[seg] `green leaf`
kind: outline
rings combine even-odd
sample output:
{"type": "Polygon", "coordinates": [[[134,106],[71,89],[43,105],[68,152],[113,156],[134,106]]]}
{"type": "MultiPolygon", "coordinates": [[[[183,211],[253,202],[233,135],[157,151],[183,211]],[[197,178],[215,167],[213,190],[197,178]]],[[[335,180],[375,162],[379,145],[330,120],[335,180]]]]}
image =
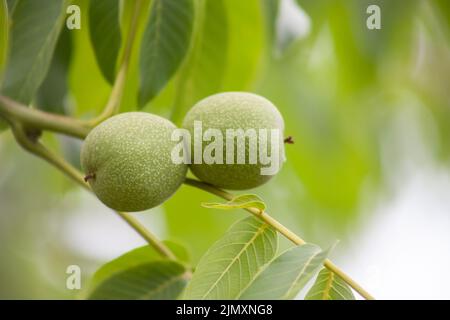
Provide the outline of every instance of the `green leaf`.
{"type": "Polygon", "coordinates": [[[69,89],[74,102],[76,103],[75,116],[80,117],[90,118],[100,114],[107,101],[111,90],[111,86],[107,81],[103,75],[96,60],[94,50],[91,43],[88,19],[88,14],[83,14],[89,11],[90,1],[84,0],[74,0],[73,4],[80,7],[81,15],[81,29],[71,31],[73,46],[71,54],[72,56],[69,71],[69,89]],[[92,88],[95,88],[95,94],[92,94],[92,88]]]}
{"type": "Polygon", "coordinates": [[[25,104],[29,104],[45,77],[49,68],[55,46],[64,21],[65,15],[66,1],[43,0],[39,1],[29,0],[19,0],[15,6],[12,16],[13,23],[11,27],[11,44],[8,63],[6,69],[2,93],[25,104]]]}
{"type": "Polygon", "coordinates": [[[140,300],[150,300],[177,299],[185,287],[188,279],[188,272],[184,266],[178,262],[166,260],[140,264],[117,273],[100,283],[92,292],[89,296],[89,299],[115,300],[119,299],[140,300]]]}
{"type": "Polygon", "coordinates": [[[115,78],[117,58],[118,57],[121,44],[121,35],[119,15],[119,0],[96,0],[94,1],[90,1],[89,12],[89,25],[90,37],[97,61],[97,62],[102,73],[109,83],[113,83],[115,78]]]}
{"type": "Polygon", "coordinates": [[[193,28],[194,8],[193,0],[154,0],[151,7],[151,13],[143,37],[140,55],[140,84],[139,103],[141,107],[158,94],[160,90],[164,87],[179,67],[188,50],[192,29],[193,28]]]}
{"type": "Polygon", "coordinates": [[[356,300],[351,290],[344,280],[337,275],[325,268],[323,268],[320,272],[312,288],[308,292],[305,298],[307,300],[356,300]]]}
{"type": "Polygon", "coordinates": [[[226,234],[209,249],[201,259],[198,265],[191,281],[186,289],[184,299],[234,299],[238,297],[242,291],[253,279],[262,267],[273,258],[277,250],[278,244],[278,240],[276,232],[268,225],[253,216],[239,221],[232,226],[226,234]]]}
{"type": "MultiPolygon", "coordinates": [[[[104,265],[98,270],[96,272],[90,282],[89,289],[91,292],[103,282],[109,278],[113,277],[119,273],[131,268],[144,264],[146,264],[160,260],[166,260],[150,246],[146,245],[132,250],[109,262],[104,265]]],[[[183,263],[189,263],[190,258],[188,253],[184,247],[176,243],[169,241],[163,241],[166,246],[173,252],[178,260],[183,263]]]]}
{"type": "Polygon", "coordinates": [[[200,204],[204,207],[211,208],[229,210],[235,209],[252,208],[256,208],[263,212],[267,208],[263,200],[258,196],[254,194],[242,194],[244,195],[239,195],[235,197],[231,200],[225,203],[204,203],[200,204]]]}
{"type": "MultiPolygon", "coordinates": [[[[8,16],[8,8],[6,0],[0,0],[0,84],[1,86],[3,75],[3,71],[7,56],[8,46],[9,21],[8,16]]],[[[0,117],[0,134],[7,126],[6,122],[0,117]]]]}
{"type": "Polygon", "coordinates": [[[41,85],[38,92],[36,105],[40,109],[48,112],[61,114],[65,114],[68,112],[65,108],[65,98],[68,92],[68,73],[71,60],[72,40],[70,31],[64,28],[59,37],[51,64],[49,70],[45,79],[41,85]]]}
{"type": "Polygon", "coordinates": [[[265,267],[254,279],[243,292],[239,299],[256,300],[261,299],[265,300],[276,299],[293,299],[312,277],[321,266],[326,258],[328,251],[322,251],[318,246],[310,244],[294,247],[286,251],[265,267]]]}
{"type": "Polygon", "coordinates": [[[266,41],[266,26],[264,18],[264,12],[261,0],[226,0],[225,4],[228,23],[228,44],[226,68],[221,90],[224,91],[245,91],[254,90],[255,85],[255,81],[260,74],[261,67],[265,65],[263,59],[265,51],[266,41]]]}
{"type": "Polygon", "coordinates": [[[180,123],[186,112],[194,103],[207,96],[220,91],[222,85],[226,70],[228,43],[228,22],[226,14],[224,0],[199,0],[196,4],[194,30],[192,44],[189,51],[188,56],[181,70],[178,78],[174,104],[171,118],[176,123],[180,123]]]}
{"type": "Polygon", "coordinates": [[[9,24],[8,13],[8,9],[6,0],[0,0],[0,84],[2,77],[3,73],[3,69],[6,61],[7,56],[8,44],[9,24]]]}
{"type": "Polygon", "coordinates": [[[161,299],[165,298],[170,299],[175,299],[181,292],[186,284],[188,268],[186,266],[190,262],[189,254],[183,246],[171,241],[164,241],[164,243],[175,255],[178,261],[170,261],[163,257],[150,246],[146,246],[140,247],[128,252],[104,265],[96,272],[91,280],[85,295],[91,299],[161,299]]]}

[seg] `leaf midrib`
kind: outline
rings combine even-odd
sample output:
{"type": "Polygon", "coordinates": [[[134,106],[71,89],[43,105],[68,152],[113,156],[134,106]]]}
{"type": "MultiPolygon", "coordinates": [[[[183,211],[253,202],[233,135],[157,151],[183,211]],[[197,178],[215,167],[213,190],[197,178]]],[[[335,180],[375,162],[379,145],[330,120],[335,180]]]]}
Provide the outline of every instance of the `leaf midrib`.
{"type": "MultiPolygon", "coordinates": [[[[159,45],[161,37],[161,33],[162,13],[162,7],[163,5],[161,1],[157,0],[154,3],[156,12],[155,13],[155,38],[152,42],[157,43],[154,46],[155,53],[154,51],[154,56],[159,56],[159,55],[160,49],[159,51],[160,46],[159,45]]],[[[149,68],[153,74],[154,67],[155,65],[154,61],[152,61],[149,68]]]]}
{"type": "Polygon", "coordinates": [[[322,300],[329,300],[330,298],[330,290],[331,290],[334,279],[334,274],[333,272],[329,272],[329,276],[326,283],[322,297],[322,300]]]}
{"type": "Polygon", "coordinates": [[[152,290],[146,293],[139,298],[141,300],[147,300],[154,295],[155,295],[155,293],[163,291],[165,289],[179,280],[181,280],[185,279],[187,273],[185,272],[179,275],[174,277],[168,281],[161,284],[159,286],[152,290]]]}
{"type": "MultiPolygon", "coordinates": [[[[33,61],[31,71],[27,73],[27,75],[25,78],[24,84],[21,88],[18,95],[19,99],[22,99],[22,94],[23,96],[24,92],[28,86],[29,81],[33,78],[34,72],[38,63],[37,62],[37,61],[41,61],[43,53],[46,51],[46,47],[51,39],[55,36],[57,37],[58,36],[54,33],[58,34],[61,30],[55,30],[56,26],[61,25],[62,25],[63,20],[64,22],[63,16],[60,11],[59,17],[56,20],[54,24],[52,26],[51,30],[44,40],[43,44],[39,50],[38,54],[34,57],[36,57],[33,61]]],[[[62,7],[64,7],[66,2],[67,1],[64,1],[62,7]]],[[[28,101],[27,104],[29,103],[28,101]]]]}
{"type": "Polygon", "coordinates": [[[231,267],[240,257],[246,250],[256,239],[258,237],[264,232],[264,230],[268,228],[268,225],[264,223],[258,229],[255,233],[253,237],[249,240],[234,258],[233,258],[225,269],[221,274],[217,280],[213,283],[208,291],[203,295],[201,299],[205,299],[206,295],[207,297],[211,291],[216,287],[219,282],[225,275],[229,270],[231,267]]]}

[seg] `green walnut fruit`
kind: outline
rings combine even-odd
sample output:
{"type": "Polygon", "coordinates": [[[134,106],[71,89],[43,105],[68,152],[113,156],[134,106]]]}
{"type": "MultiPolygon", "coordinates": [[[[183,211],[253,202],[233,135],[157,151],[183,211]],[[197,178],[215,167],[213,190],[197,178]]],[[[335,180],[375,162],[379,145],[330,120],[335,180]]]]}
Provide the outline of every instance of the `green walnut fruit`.
{"type": "Polygon", "coordinates": [[[86,178],[95,193],[102,202],[109,207],[116,210],[129,212],[146,210],[161,204],[173,194],[184,181],[187,170],[187,164],[175,164],[171,159],[171,151],[176,143],[171,141],[171,134],[177,128],[171,122],[161,117],[147,113],[139,112],[132,112],[116,115],[103,122],[92,130],[87,137],[82,147],[81,154],[81,162],[86,178]]]}
{"type": "Polygon", "coordinates": [[[267,99],[258,95],[244,92],[226,92],[207,97],[193,106],[187,114],[183,122],[183,127],[189,131],[191,139],[190,166],[191,170],[200,180],[225,189],[241,190],[254,188],[263,184],[276,174],[285,160],[283,139],[284,121],[278,109],[267,99]],[[198,137],[201,132],[204,136],[200,145],[203,156],[211,154],[215,157],[220,152],[218,148],[211,153],[211,144],[222,136],[223,153],[222,158],[199,162],[198,151],[198,137]],[[239,143],[237,138],[232,140],[227,136],[228,132],[236,134],[240,130],[245,133],[256,132],[258,138],[252,140],[250,135],[244,135],[244,139],[239,143]],[[245,151],[245,163],[239,162],[238,149],[245,145],[245,151]],[[265,151],[272,157],[270,164],[260,154],[265,151]],[[261,143],[259,139],[264,130],[267,134],[266,144],[261,143]],[[276,170],[269,170],[270,167],[276,170]]]}

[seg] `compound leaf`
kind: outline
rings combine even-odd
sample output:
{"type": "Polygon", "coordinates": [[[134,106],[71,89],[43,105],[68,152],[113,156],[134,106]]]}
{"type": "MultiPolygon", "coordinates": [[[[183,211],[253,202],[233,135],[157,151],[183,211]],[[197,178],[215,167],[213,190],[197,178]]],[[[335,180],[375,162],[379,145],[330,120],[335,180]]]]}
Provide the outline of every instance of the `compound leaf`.
{"type": "Polygon", "coordinates": [[[89,24],[90,38],[99,67],[106,80],[112,84],[115,78],[117,58],[118,57],[121,44],[121,35],[119,15],[119,0],[97,0],[93,1],[90,1],[89,14],[89,24]]]}

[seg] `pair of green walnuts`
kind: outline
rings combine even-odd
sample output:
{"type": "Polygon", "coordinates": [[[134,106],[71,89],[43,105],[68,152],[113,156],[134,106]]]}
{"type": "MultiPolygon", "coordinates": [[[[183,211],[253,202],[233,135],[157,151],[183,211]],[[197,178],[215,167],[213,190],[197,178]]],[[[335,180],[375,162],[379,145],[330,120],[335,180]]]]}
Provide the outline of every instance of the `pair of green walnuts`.
{"type": "MultiPolygon", "coordinates": [[[[139,112],[130,112],[116,115],[101,123],[90,132],[82,146],[81,155],[81,164],[86,175],[85,179],[90,185],[97,197],[106,205],[114,210],[131,212],[147,210],[161,204],[176,192],[185,179],[189,164],[173,162],[171,154],[178,141],[172,141],[172,133],[178,128],[167,119],[149,113],[139,112]]],[[[225,92],[205,98],[192,107],[185,117],[182,127],[194,137],[194,121],[201,121],[203,130],[210,128],[221,130],[225,138],[227,129],[254,129],[279,130],[281,138],[284,130],[284,122],[277,108],[268,100],[255,94],[240,92],[225,92]]],[[[256,163],[235,164],[205,163],[194,163],[193,154],[190,152],[191,160],[190,169],[197,178],[212,185],[226,189],[242,190],[256,187],[268,181],[272,175],[261,175],[261,169],[264,165],[258,157],[256,163]]],[[[279,145],[280,165],[284,160],[284,145],[281,141],[279,145]]],[[[207,145],[203,140],[201,149],[206,149],[207,145]]],[[[246,157],[249,150],[246,144],[246,157]]]]}

